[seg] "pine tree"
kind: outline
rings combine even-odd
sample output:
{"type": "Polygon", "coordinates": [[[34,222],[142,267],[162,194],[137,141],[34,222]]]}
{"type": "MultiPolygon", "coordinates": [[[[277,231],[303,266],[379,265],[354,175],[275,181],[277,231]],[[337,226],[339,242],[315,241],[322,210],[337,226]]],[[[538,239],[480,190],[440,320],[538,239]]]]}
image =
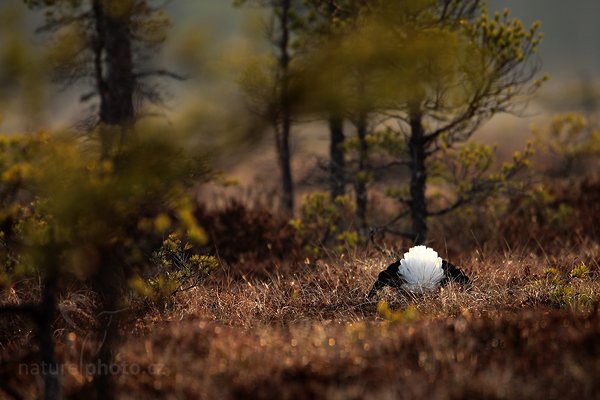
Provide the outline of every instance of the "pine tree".
{"type": "Polygon", "coordinates": [[[167,70],[152,67],[151,55],[164,42],[170,22],[161,5],[154,6],[152,0],[24,0],[31,7],[45,10],[46,23],[37,30],[51,35],[50,42],[54,48],[51,59],[55,80],[69,86],[79,83],[87,83],[92,89],[81,95],[81,101],[87,102],[97,98],[96,111],[87,125],[97,127],[102,150],[102,157],[106,158],[125,138],[136,119],[143,114],[144,103],[162,104],[163,96],[159,84],[151,78],[166,77],[178,79],[182,77],[167,70]]]}
{"type": "Polygon", "coordinates": [[[262,7],[269,11],[269,19],[265,33],[271,48],[271,63],[267,62],[259,67],[260,71],[252,71],[253,74],[264,74],[268,75],[266,79],[262,80],[260,85],[266,87],[259,87],[255,84],[256,76],[246,76],[244,87],[250,102],[255,103],[249,107],[270,124],[275,134],[276,148],[281,177],[282,199],[282,205],[285,212],[290,215],[294,209],[294,185],[291,166],[291,158],[290,139],[292,127],[296,92],[294,64],[296,56],[294,49],[294,42],[297,37],[299,27],[302,23],[301,15],[306,10],[301,0],[241,0],[234,3],[239,6],[244,4],[262,7]]]}
{"type": "Polygon", "coordinates": [[[490,16],[480,0],[423,0],[411,2],[389,1],[351,2],[359,8],[353,22],[323,46],[316,49],[312,60],[322,60],[310,71],[323,71],[314,90],[337,96],[344,101],[346,111],[351,110],[358,132],[358,139],[347,144],[358,156],[358,169],[355,187],[358,213],[363,221],[366,217],[366,184],[372,177],[371,171],[389,171],[393,168],[407,170],[410,182],[397,188],[389,188],[388,192],[401,206],[397,216],[380,228],[406,237],[420,245],[427,240],[428,218],[446,214],[466,204],[478,201],[506,187],[507,178],[513,177],[526,163],[529,150],[516,156],[514,161],[496,173],[492,169],[493,152],[485,146],[465,144],[482,124],[498,113],[516,112],[544,80],[535,78],[540,66],[535,56],[541,37],[538,23],[527,30],[518,19],[511,19],[508,11],[490,16]],[[426,196],[426,190],[431,178],[444,182],[453,193],[445,203],[426,196]],[[398,226],[407,216],[410,220],[409,226],[398,226]]]}

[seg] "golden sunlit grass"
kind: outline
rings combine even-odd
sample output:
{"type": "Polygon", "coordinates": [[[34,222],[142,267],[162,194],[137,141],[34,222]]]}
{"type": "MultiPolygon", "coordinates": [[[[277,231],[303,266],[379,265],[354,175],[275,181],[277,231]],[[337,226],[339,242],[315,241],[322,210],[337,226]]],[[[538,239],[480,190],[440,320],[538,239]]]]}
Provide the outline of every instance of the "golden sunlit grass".
{"type": "MultiPolygon", "coordinates": [[[[261,324],[276,323],[282,325],[307,321],[321,321],[328,320],[353,322],[376,317],[375,303],[366,301],[365,297],[376,277],[392,260],[378,256],[370,257],[362,255],[355,258],[308,262],[295,266],[295,271],[285,275],[274,274],[267,278],[234,280],[222,276],[219,282],[196,288],[179,296],[174,306],[166,313],[175,319],[194,317],[239,327],[249,328],[261,324]]],[[[389,302],[391,307],[402,309],[413,305],[419,314],[426,318],[453,315],[469,312],[476,316],[486,316],[517,309],[552,305],[552,300],[543,296],[552,289],[554,279],[562,279],[555,285],[569,287],[572,296],[597,290],[597,258],[600,248],[589,248],[581,254],[573,253],[549,257],[532,254],[501,255],[489,257],[474,254],[455,261],[470,274],[474,283],[469,291],[457,286],[446,287],[435,293],[410,296],[399,296],[389,288],[381,292],[381,298],[389,302]],[[587,272],[583,278],[571,277],[571,271],[582,263],[586,264],[587,272]],[[552,268],[557,270],[550,274],[552,268]]],[[[573,302],[561,305],[581,312],[573,302]]]]}

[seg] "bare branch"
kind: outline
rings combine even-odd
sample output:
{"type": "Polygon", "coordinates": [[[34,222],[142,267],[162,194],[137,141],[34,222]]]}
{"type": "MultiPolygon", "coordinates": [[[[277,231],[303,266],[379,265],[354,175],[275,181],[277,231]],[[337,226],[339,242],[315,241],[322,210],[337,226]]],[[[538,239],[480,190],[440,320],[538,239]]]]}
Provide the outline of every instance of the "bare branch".
{"type": "Polygon", "coordinates": [[[162,69],[154,70],[139,72],[134,74],[135,78],[141,79],[146,78],[152,76],[158,76],[171,78],[180,81],[184,81],[188,79],[188,77],[179,74],[168,70],[162,69]]]}
{"type": "Polygon", "coordinates": [[[84,94],[80,96],[79,100],[83,103],[88,101],[97,96],[98,96],[98,93],[96,91],[92,91],[84,94]]]}
{"type": "Polygon", "coordinates": [[[370,237],[373,242],[373,236],[377,233],[381,232],[385,232],[404,237],[414,240],[415,236],[413,232],[407,231],[402,231],[398,229],[392,228],[390,227],[402,219],[408,216],[411,210],[407,208],[401,212],[401,213],[385,224],[380,226],[372,227],[370,230],[370,237]]]}
{"type": "Polygon", "coordinates": [[[53,32],[58,30],[70,24],[84,20],[89,18],[92,16],[91,12],[85,12],[78,14],[74,15],[67,18],[63,18],[55,20],[52,20],[41,26],[36,29],[35,32],[36,34],[48,32],[53,32]]]}
{"type": "Polygon", "coordinates": [[[468,199],[464,197],[459,197],[453,204],[445,208],[441,209],[437,211],[427,213],[428,216],[439,216],[444,215],[453,211],[468,202],[468,199]]]}

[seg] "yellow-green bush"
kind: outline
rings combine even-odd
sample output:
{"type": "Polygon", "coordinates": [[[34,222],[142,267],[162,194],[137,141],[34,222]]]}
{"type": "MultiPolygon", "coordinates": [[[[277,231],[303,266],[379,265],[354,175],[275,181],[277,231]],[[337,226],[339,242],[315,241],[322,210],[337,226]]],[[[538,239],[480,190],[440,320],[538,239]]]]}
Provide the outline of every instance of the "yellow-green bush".
{"type": "Polygon", "coordinates": [[[40,150],[49,140],[48,134],[44,132],[28,135],[6,135],[0,136],[0,287],[9,285],[14,281],[32,272],[23,259],[21,250],[24,228],[29,225],[37,225],[39,231],[43,231],[47,225],[47,221],[45,217],[36,212],[39,201],[32,189],[32,181],[35,173],[34,166],[34,161],[40,150]]]}
{"type": "MultiPolygon", "coordinates": [[[[137,271],[144,271],[152,261],[149,255],[157,251],[167,256],[167,244],[160,239],[170,232],[175,232],[187,246],[202,246],[207,242],[207,235],[194,218],[194,206],[186,186],[194,180],[210,175],[206,165],[185,154],[176,140],[150,132],[138,132],[137,138],[127,141],[108,158],[102,160],[95,148],[67,134],[41,134],[9,137],[0,142],[0,200],[3,206],[0,212],[1,261],[0,280],[7,284],[19,274],[53,274],[60,278],[77,279],[89,282],[101,290],[97,282],[113,277],[122,281],[113,282],[115,287],[122,285],[137,271]]],[[[158,272],[155,279],[159,283],[161,273],[168,280],[174,279],[182,284],[197,276],[203,275],[214,260],[191,254],[187,258],[187,270],[181,266],[167,271],[168,265],[159,265],[166,270],[158,272]]],[[[190,248],[177,248],[168,254],[171,258],[180,251],[189,252],[190,248]]],[[[160,286],[169,286],[166,281],[160,286]]]]}
{"type": "Polygon", "coordinates": [[[419,319],[419,313],[414,305],[410,305],[404,309],[393,310],[388,303],[384,300],[377,303],[377,310],[380,316],[386,320],[395,323],[408,323],[416,321],[419,319]]]}
{"type": "Polygon", "coordinates": [[[546,157],[546,173],[560,176],[583,175],[592,170],[600,155],[600,131],[595,123],[580,113],[555,114],[548,126],[542,128],[534,127],[532,132],[537,141],[542,155],[546,157]]]}
{"type": "Polygon", "coordinates": [[[213,271],[218,268],[218,260],[213,256],[201,255],[194,251],[194,246],[190,242],[182,241],[181,236],[173,232],[163,242],[161,246],[153,255],[151,261],[155,268],[153,274],[147,278],[137,276],[130,280],[130,287],[139,295],[149,302],[154,304],[170,301],[175,293],[187,290],[198,285],[213,271]]]}
{"type": "Polygon", "coordinates": [[[538,297],[542,302],[546,302],[557,307],[571,309],[575,311],[590,311],[598,300],[598,296],[591,284],[591,277],[589,269],[586,264],[582,263],[572,268],[568,275],[563,275],[555,268],[547,268],[544,272],[545,276],[533,282],[528,288],[530,292],[534,297],[538,297]]]}
{"type": "Polygon", "coordinates": [[[315,192],[305,196],[300,211],[300,218],[293,219],[289,222],[296,231],[297,239],[302,242],[307,253],[317,256],[321,254],[323,246],[333,246],[334,250],[340,252],[356,246],[360,241],[360,237],[358,233],[349,222],[353,220],[354,206],[349,196],[339,196],[333,201],[328,193],[320,192],[315,192]]]}

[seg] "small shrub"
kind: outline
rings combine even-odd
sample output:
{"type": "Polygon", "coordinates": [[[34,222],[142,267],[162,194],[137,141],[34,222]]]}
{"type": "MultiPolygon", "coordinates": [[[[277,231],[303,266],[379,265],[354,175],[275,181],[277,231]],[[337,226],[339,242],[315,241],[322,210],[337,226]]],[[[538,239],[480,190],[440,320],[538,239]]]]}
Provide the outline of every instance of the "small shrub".
{"type": "Polygon", "coordinates": [[[570,273],[570,277],[574,279],[587,279],[590,277],[590,273],[589,269],[586,264],[582,262],[580,265],[573,268],[570,273]]]}
{"type": "Polygon", "coordinates": [[[169,235],[160,248],[153,254],[152,261],[155,267],[155,273],[147,279],[137,276],[130,281],[130,287],[147,301],[154,304],[169,302],[175,293],[187,290],[197,286],[212,272],[218,268],[218,260],[213,256],[201,255],[194,252],[192,244],[182,241],[179,235],[173,233],[169,235]]]}
{"type": "Polygon", "coordinates": [[[589,269],[584,263],[582,263],[572,268],[569,274],[563,276],[556,268],[548,268],[544,270],[544,278],[535,281],[529,285],[529,291],[536,297],[540,298],[542,303],[546,303],[559,308],[566,308],[576,311],[590,311],[598,300],[597,294],[590,284],[591,283],[589,269]]]}
{"type": "Polygon", "coordinates": [[[593,122],[580,113],[567,113],[555,115],[548,127],[542,128],[534,128],[533,133],[537,140],[541,149],[547,160],[544,173],[554,177],[579,177],[586,174],[596,166],[600,151],[600,132],[593,122]]]}
{"type": "Polygon", "coordinates": [[[229,264],[249,264],[254,261],[258,262],[275,259],[280,260],[293,260],[300,257],[300,251],[294,236],[294,230],[285,219],[279,217],[270,210],[263,206],[249,207],[237,200],[231,200],[224,208],[209,210],[203,206],[198,206],[195,211],[195,216],[202,226],[206,227],[208,239],[204,252],[215,256],[229,264]]]}
{"type": "Polygon", "coordinates": [[[290,221],[290,225],[294,228],[297,238],[303,246],[304,251],[313,256],[321,255],[323,247],[329,247],[337,252],[341,252],[350,247],[354,247],[361,241],[358,233],[352,226],[354,211],[354,205],[348,196],[339,196],[333,201],[326,192],[315,192],[305,196],[300,212],[300,217],[290,221]]]}
{"type": "Polygon", "coordinates": [[[380,316],[386,320],[391,322],[398,323],[408,323],[413,322],[419,319],[419,313],[417,309],[414,305],[409,305],[407,308],[399,310],[392,310],[388,303],[383,300],[377,303],[377,310],[380,316]]]}

